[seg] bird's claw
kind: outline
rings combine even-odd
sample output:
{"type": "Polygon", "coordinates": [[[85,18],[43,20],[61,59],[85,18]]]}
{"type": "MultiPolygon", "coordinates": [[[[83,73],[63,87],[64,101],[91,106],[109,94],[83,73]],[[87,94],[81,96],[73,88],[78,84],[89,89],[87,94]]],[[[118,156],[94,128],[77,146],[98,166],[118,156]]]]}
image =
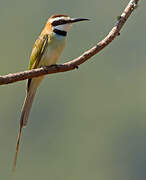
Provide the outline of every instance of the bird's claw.
{"type": "Polygon", "coordinates": [[[79,69],[79,66],[77,65],[74,66],[75,69],[79,69]]]}

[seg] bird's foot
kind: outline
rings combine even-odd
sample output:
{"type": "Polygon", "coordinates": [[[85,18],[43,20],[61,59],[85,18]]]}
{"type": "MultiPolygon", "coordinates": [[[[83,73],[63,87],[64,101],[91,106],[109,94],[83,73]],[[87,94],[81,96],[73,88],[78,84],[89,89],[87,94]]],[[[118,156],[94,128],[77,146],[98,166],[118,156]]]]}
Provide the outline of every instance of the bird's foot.
{"type": "Polygon", "coordinates": [[[75,69],[79,69],[79,66],[77,65],[74,66],[75,69]]]}

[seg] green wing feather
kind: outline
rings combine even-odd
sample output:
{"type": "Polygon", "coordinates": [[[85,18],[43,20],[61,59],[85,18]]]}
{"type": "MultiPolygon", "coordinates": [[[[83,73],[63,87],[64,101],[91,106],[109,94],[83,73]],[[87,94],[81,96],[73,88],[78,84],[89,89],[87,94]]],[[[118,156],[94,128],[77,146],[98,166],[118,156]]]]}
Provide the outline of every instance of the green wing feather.
{"type": "MultiPolygon", "coordinates": [[[[37,68],[43,54],[48,44],[48,34],[44,34],[46,35],[42,35],[36,40],[33,48],[32,51],[30,58],[30,63],[28,68],[29,70],[37,68]]],[[[27,82],[27,90],[28,92],[30,87],[31,81],[32,79],[28,79],[27,82]]]]}
{"type": "Polygon", "coordinates": [[[46,34],[41,36],[35,41],[35,42],[34,46],[32,50],[32,52],[30,58],[30,63],[28,69],[30,70],[38,67],[36,66],[38,65],[43,54],[48,44],[48,34],[46,34]]]}

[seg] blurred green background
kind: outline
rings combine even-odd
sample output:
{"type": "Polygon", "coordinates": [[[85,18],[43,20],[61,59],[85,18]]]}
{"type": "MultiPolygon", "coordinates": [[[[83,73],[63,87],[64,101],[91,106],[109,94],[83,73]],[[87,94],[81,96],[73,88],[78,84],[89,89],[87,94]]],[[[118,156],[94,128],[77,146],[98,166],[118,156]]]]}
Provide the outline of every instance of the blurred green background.
{"type": "MultiPolygon", "coordinates": [[[[31,114],[29,126],[24,130],[19,155],[16,173],[14,179],[17,180],[38,180],[42,179],[59,180],[124,180],[142,180],[146,179],[146,85],[145,32],[146,26],[145,22],[146,16],[145,10],[146,2],[141,1],[138,9],[136,9],[122,30],[120,35],[113,43],[91,59],[86,63],[80,66],[79,70],[47,76],[40,86],[37,93],[31,114]]],[[[59,1],[55,0],[51,1],[47,0],[27,0],[23,1],[17,0],[10,1],[6,0],[0,0],[0,63],[0,75],[22,71],[27,68],[32,47],[35,40],[38,36],[44,25],[47,19],[50,15],[63,13],[75,17],[82,17],[91,18],[90,22],[79,23],[73,26],[68,36],[68,42],[65,50],[61,58],[60,62],[65,62],[76,57],[105,37],[116,21],[116,17],[121,14],[129,0],[123,0],[119,1],[115,0],[97,0],[76,0],[72,1],[64,0],[59,1]]],[[[21,81],[13,84],[1,86],[0,89],[1,98],[0,109],[1,118],[0,123],[0,179],[6,180],[10,180],[10,173],[13,161],[19,123],[20,114],[25,95],[25,81],[21,81]]]]}

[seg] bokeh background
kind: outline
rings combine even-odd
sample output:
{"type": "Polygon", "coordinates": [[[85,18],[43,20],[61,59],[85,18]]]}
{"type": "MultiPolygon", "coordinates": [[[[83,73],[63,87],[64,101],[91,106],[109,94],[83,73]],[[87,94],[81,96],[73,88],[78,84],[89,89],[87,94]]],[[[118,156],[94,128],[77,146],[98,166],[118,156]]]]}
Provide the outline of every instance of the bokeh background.
{"type": "MultiPolygon", "coordinates": [[[[16,172],[14,178],[16,180],[38,180],[42,179],[59,180],[124,180],[142,180],[146,179],[146,60],[145,55],[146,51],[145,44],[146,15],[145,10],[146,2],[141,1],[139,6],[134,12],[122,30],[120,35],[113,43],[80,67],[79,70],[47,76],[40,86],[37,93],[31,114],[29,126],[24,130],[21,144],[16,172]]],[[[27,68],[32,47],[35,40],[38,36],[44,25],[48,17],[53,14],[60,13],[68,14],[72,17],[82,17],[91,18],[90,22],[79,23],[73,26],[68,36],[68,42],[65,50],[60,60],[61,64],[76,57],[105,37],[116,21],[116,17],[120,15],[123,10],[128,3],[128,0],[123,0],[119,1],[115,0],[91,0],[76,0],[72,1],[64,0],[27,0],[23,1],[17,0],[10,1],[6,0],[0,0],[0,75],[22,71],[27,68]]],[[[5,180],[9,180],[13,160],[18,130],[20,114],[25,95],[25,81],[21,81],[13,84],[1,86],[0,89],[1,98],[0,105],[0,179],[5,180]]]]}

